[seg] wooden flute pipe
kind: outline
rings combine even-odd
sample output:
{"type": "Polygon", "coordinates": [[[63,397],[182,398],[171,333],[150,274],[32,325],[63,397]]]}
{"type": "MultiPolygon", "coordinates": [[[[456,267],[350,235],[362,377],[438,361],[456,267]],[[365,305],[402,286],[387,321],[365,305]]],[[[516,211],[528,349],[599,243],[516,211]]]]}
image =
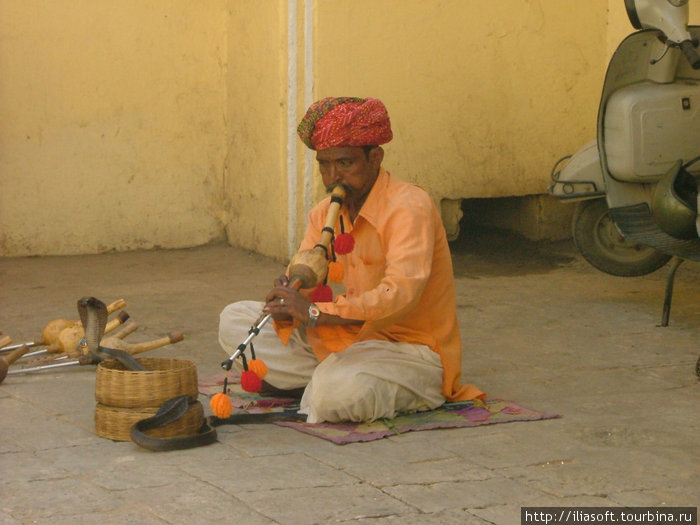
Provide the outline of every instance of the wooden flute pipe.
{"type": "MultiPolygon", "coordinates": [[[[85,337],[84,330],[81,323],[65,328],[59,335],[57,342],[46,347],[45,349],[28,354],[27,357],[31,357],[43,354],[73,353],[77,350],[81,340],[85,337]]],[[[114,330],[129,319],[129,314],[126,312],[120,312],[117,317],[107,322],[104,333],[108,333],[114,330]]]]}
{"type": "MultiPolygon", "coordinates": [[[[44,350],[29,353],[25,355],[26,358],[35,357],[31,362],[34,363],[49,363],[51,362],[69,358],[76,358],[90,354],[87,346],[82,346],[72,350],[56,353],[48,353],[44,350]]],[[[119,330],[114,332],[109,338],[110,340],[115,339],[122,339],[138,329],[138,324],[132,322],[126,324],[119,330]]],[[[101,340],[104,341],[106,337],[101,340]]]]}
{"type": "Polygon", "coordinates": [[[138,329],[138,323],[130,322],[125,324],[121,329],[112,333],[110,337],[121,339],[123,339],[128,335],[132,333],[138,329]]]}
{"type": "Polygon", "coordinates": [[[184,340],[184,335],[178,331],[170,333],[166,336],[148,341],[137,343],[129,343],[118,337],[106,337],[101,340],[100,347],[126,351],[132,355],[135,355],[184,340]]]}
{"type": "Polygon", "coordinates": [[[331,202],[326,217],[326,221],[317,245],[310,249],[297,252],[288,266],[288,272],[291,286],[296,281],[300,281],[295,289],[301,288],[305,289],[312,288],[324,282],[328,269],[330,246],[336,221],[346,193],[342,186],[336,186],[331,193],[331,202]]]}
{"type": "MultiPolygon", "coordinates": [[[[47,352],[67,352],[77,349],[80,342],[85,336],[85,332],[81,323],[79,325],[66,328],[59,334],[58,341],[54,344],[49,345],[46,349],[47,352]]],[[[105,327],[105,333],[109,333],[128,320],[129,314],[125,312],[120,312],[118,316],[108,321],[105,327]]]]}
{"type": "MultiPolygon", "coordinates": [[[[296,290],[312,288],[324,282],[328,271],[330,247],[336,222],[346,194],[345,189],[339,185],[331,191],[331,200],[319,241],[313,248],[297,252],[289,263],[287,271],[289,282],[288,286],[296,290]]],[[[234,353],[226,360],[221,363],[222,368],[230,370],[235,359],[244,352],[247,345],[273,315],[262,313],[256,321],[243,342],[239,345],[234,353]]]]}
{"type": "MultiPolygon", "coordinates": [[[[56,345],[61,332],[67,328],[82,326],[80,321],[65,319],[55,319],[47,324],[42,331],[40,340],[21,343],[3,348],[0,344],[0,351],[10,351],[25,345],[29,347],[42,346],[49,346],[56,345]]],[[[126,303],[124,299],[119,299],[107,305],[108,314],[125,307],[126,303]]],[[[60,351],[53,347],[52,351],[60,351]]]]}
{"type": "MultiPolygon", "coordinates": [[[[56,319],[56,320],[49,322],[43,330],[41,340],[43,345],[53,345],[57,343],[61,332],[67,328],[72,328],[78,326],[82,327],[80,320],[56,319]]],[[[124,308],[126,305],[125,299],[118,299],[118,300],[107,305],[107,312],[110,314],[117,310],[124,308]]]]}
{"type": "MultiPolygon", "coordinates": [[[[329,257],[335,224],[346,193],[344,188],[338,184],[331,192],[331,200],[319,241],[313,248],[297,252],[288,265],[287,273],[289,278],[289,287],[295,290],[312,288],[325,281],[328,270],[329,257]]],[[[264,325],[268,322],[273,315],[262,313],[256,321],[245,339],[228,359],[221,363],[222,368],[230,370],[235,359],[244,352],[246,347],[264,325]]]]}
{"type": "Polygon", "coordinates": [[[13,352],[6,356],[0,356],[0,383],[4,380],[7,375],[8,370],[10,365],[15,361],[24,355],[30,349],[25,345],[21,345],[21,346],[13,351],[13,352]]]}
{"type": "MultiPolygon", "coordinates": [[[[295,254],[288,266],[289,287],[295,290],[313,288],[324,281],[328,271],[328,256],[335,226],[339,212],[346,194],[345,189],[341,186],[336,186],[331,193],[331,201],[319,242],[316,246],[310,249],[300,251],[295,254]]],[[[270,314],[262,313],[254,324],[259,329],[269,320],[270,314]]],[[[242,345],[247,344],[252,338],[248,337],[242,345]]]]}
{"type": "MultiPolygon", "coordinates": [[[[132,355],[135,355],[184,340],[184,336],[180,331],[170,333],[166,336],[143,342],[130,344],[122,339],[126,334],[121,335],[117,333],[113,336],[103,338],[100,342],[100,347],[126,351],[132,355]]],[[[83,351],[76,349],[77,350],[67,352],[57,360],[69,358],[79,358],[83,356],[89,355],[88,350],[83,351]]]]}
{"type": "MultiPolygon", "coordinates": [[[[182,341],[185,336],[180,332],[173,332],[166,336],[149,341],[134,344],[130,344],[125,342],[119,338],[113,336],[102,339],[100,345],[109,348],[123,350],[135,355],[157,348],[182,341]]],[[[99,359],[90,354],[85,355],[73,356],[69,357],[77,357],[72,359],[60,358],[55,362],[34,367],[21,369],[17,369],[9,371],[10,374],[21,374],[62,367],[77,365],[93,365],[99,363],[99,359]]]]}

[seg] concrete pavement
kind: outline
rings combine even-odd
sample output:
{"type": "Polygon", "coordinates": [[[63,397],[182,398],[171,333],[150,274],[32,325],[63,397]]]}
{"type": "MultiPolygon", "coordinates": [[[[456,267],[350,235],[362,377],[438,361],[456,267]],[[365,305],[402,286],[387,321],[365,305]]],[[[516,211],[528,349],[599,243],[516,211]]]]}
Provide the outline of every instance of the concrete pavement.
{"type": "MultiPolygon", "coordinates": [[[[273,424],[219,427],[219,443],[203,448],[163,453],[149,452],[129,442],[114,442],[94,435],[94,368],[85,367],[7,377],[0,387],[0,524],[40,523],[161,524],[221,523],[264,524],[362,523],[367,524],[520,524],[520,506],[697,506],[700,481],[698,466],[698,379],[694,373],[700,330],[700,270],[688,262],[678,272],[670,326],[659,327],[666,271],[626,280],[601,274],[578,257],[569,242],[538,246],[499,236],[483,240],[470,239],[453,246],[464,354],[464,379],[478,385],[492,397],[509,399],[534,409],[561,414],[562,419],[410,433],[373,442],[340,446],[273,424]]],[[[227,303],[241,299],[262,299],[282,264],[226,245],[192,249],[62,257],[0,258],[0,328],[16,341],[36,339],[46,322],[59,317],[76,318],[75,302],[82,296],[93,295],[107,302],[124,297],[128,312],[141,328],[127,339],[136,343],[181,329],[186,340],[148,354],[195,360],[200,378],[217,373],[224,355],[217,345],[218,314],[227,303]]]]}

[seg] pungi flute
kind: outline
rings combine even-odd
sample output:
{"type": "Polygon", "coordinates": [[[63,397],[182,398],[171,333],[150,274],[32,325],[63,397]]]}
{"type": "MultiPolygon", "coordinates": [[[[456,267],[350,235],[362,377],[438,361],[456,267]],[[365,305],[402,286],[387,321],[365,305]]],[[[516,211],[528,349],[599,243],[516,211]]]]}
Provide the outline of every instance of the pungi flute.
{"type": "MultiPolygon", "coordinates": [[[[0,348],[0,353],[9,352],[24,345],[28,347],[41,346],[48,346],[45,350],[27,355],[24,357],[30,357],[39,353],[58,353],[66,350],[65,343],[67,342],[59,343],[60,334],[66,329],[83,330],[80,321],[64,319],[55,319],[47,324],[42,331],[41,338],[37,341],[33,341],[6,346],[0,348]]],[[[120,299],[106,306],[109,314],[125,307],[126,303],[124,299],[120,299]]],[[[109,326],[109,330],[113,330],[120,324],[124,322],[128,319],[128,315],[120,317],[120,322],[113,322],[109,326]]],[[[73,336],[74,344],[68,346],[76,346],[82,335],[76,339],[73,336]]],[[[64,334],[68,334],[67,330],[64,334]]]]}
{"type": "MultiPolygon", "coordinates": [[[[297,252],[288,266],[289,286],[295,290],[312,288],[325,281],[328,270],[328,264],[330,260],[330,246],[334,236],[334,227],[346,194],[344,188],[338,184],[331,192],[331,201],[319,241],[313,248],[297,252]]],[[[246,338],[237,348],[235,352],[226,360],[220,365],[226,370],[230,370],[234,360],[244,352],[247,346],[269,320],[273,314],[262,314],[250,329],[246,338]]]]}

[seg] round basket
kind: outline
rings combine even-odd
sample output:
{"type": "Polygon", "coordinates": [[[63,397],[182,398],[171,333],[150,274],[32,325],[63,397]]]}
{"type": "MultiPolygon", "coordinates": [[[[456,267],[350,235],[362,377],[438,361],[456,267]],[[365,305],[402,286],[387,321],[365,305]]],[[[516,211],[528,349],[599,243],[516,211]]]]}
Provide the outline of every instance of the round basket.
{"type": "Polygon", "coordinates": [[[98,403],[112,407],[131,408],[158,407],[166,401],[176,396],[185,395],[189,397],[191,401],[196,401],[198,394],[197,373],[195,364],[191,361],[167,358],[140,358],[136,360],[148,371],[128,371],[118,362],[113,360],[103,361],[98,365],[97,370],[95,389],[95,397],[98,403]]]}
{"type": "MultiPolygon", "coordinates": [[[[96,406],[94,415],[96,434],[101,437],[117,441],[130,441],[130,430],[133,425],[141,420],[152,416],[157,412],[158,408],[123,408],[108,406],[98,403],[96,406]]],[[[152,437],[164,438],[189,436],[197,434],[204,420],[204,412],[201,402],[197,401],[190,404],[188,409],[182,418],[162,427],[143,432],[152,437]]]]}

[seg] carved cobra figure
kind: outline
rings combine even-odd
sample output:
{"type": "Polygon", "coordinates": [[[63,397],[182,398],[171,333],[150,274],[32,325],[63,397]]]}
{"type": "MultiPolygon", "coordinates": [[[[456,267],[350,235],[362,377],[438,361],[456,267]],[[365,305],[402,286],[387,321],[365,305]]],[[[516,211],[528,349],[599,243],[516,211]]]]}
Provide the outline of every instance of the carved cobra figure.
{"type": "Polygon", "coordinates": [[[88,349],[91,354],[99,360],[108,359],[115,359],[121,363],[127,370],[136,371],[146,371],[146,369],[136,361],[132,355],[123,350],[107,348],[100,346],[100,342],[104,334],[107,321],[108,314],[106,306],[102,301],[93,297],[83,297],[78,301],[77,306],[78,311],[85,333],[85,338],[88,349]]]}

